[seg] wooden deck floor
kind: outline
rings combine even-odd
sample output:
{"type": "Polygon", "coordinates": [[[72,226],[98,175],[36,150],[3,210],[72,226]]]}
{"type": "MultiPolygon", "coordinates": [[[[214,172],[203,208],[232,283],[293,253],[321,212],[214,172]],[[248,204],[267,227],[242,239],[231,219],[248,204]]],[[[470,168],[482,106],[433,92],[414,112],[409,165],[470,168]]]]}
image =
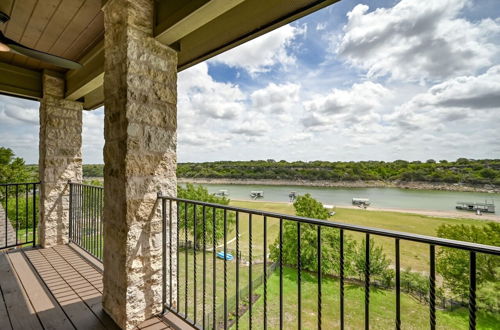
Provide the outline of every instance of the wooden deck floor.
{"type": "MultiPolygon", "coordinates": [[[[109,316],[103,312],[101,301],[102,297],[102,273],[72,248],[66,245],[48,249],[20,249],[7,252],[0,252],[0,329],[4,330],[15,329],[90,329],[94,330],[107,329],[118,329],[109,316]]],[[[159,318],[153,318],[140,325],[138,329],[172,329],[159,318]]]]}

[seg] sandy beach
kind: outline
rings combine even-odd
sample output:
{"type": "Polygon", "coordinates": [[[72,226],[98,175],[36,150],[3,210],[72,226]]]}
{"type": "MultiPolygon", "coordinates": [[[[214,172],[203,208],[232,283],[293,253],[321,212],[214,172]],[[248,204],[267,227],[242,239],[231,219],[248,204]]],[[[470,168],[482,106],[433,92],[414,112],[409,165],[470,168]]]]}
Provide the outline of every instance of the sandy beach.
{"type": "MultiPolygon", "coordinates": [[[[500,216],[494,214],[486,213],[482,213],[480,216],[473,212],[463,211],[434,211],[428,210],[406,209],[384,208],[368,207],[365,211],[384,211],[391,212],[408,213],[428,216],[432,217],[451,218],[473,219],[476,220],[487,220],[500,222],[500,216]]],[[[359,209],[363,209],[356,206],[338,206],[338,208],[359,209]]]]}
{"type": "MultiPolygon", "coordinates": [[[[414,214],[432,217],[449,218],[455,218],[479,220],[484,220],[500,222],[500,216],[498,215],[486,213],[482,213],[482,215],[478,215],[474,212],[460,211],[442,211],[426,210],[412,209],[390,208],[385,208],[369,207],[365,209],[361,208],[357,206],[345,205],[335,205],[334,208],[345,209],[357,209],[367,211],[381,211],[388,212],[405,213],[414,214]]],[[[269,203],[286,204],[292,204],[287,202],[261,201],[263,200],[255,201],[239,199],[230,199],[235,201],[252,202],[258,203],[261,202],[269,203]]]]}

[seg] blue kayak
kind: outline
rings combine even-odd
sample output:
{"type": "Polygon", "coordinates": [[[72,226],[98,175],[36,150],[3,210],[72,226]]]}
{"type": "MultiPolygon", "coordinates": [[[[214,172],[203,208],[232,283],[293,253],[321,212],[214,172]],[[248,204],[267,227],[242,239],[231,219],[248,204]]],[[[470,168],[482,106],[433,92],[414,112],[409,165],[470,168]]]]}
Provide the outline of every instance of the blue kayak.
{"type": "Polygon", "coordinates": [[[234,257],[229,253],[225,254],[223,253],[225,252],[221,251],[217,253],[216,256],[221,259],[225,259],[229,261],[233,260],[234,257]]]}

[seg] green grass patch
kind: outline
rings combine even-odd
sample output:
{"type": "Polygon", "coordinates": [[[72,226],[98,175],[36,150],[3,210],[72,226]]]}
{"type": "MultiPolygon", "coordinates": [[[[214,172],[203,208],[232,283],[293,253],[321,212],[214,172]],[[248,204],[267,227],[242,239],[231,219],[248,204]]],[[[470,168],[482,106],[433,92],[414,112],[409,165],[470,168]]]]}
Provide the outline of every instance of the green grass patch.
{"type": "MultiPolygon", "coordinates": [[[[395,291],[372,288],[370,294],[370,328],[375,329],[390,329],[395,327],[395,291]]],[[[331,329],[339,328],[340,312],[340,299],[339,280],[327,277],[322,280],[322,328],[331,329]]],[[[302,288],[302,304],[301,308],[302,328],[307,329],[317,329],[318,311],[317,276],[303,271],[301,280],[302,288]]],[[[298,327],[298,306],[297,273],[296,269],[284,267],[283,285],[284,327],[288,329],[294,329],[298,327]]],[[[364,287],[353,284],[345,284],[345,325],[347,329],[364,329],[364,287]]],[[[402,329],[424,329],[429,327],[429,307],[407,294],[401,294],[401,309],[402,329]]],[[[279,268],[269,278],[267,290],[267,316],[269,329],[279,329],[279,268]]],[[[437,310],[437,324],[439,329],[468,329],[468,312],[464,307],[453,311],[437,310]]],[[[252,318],[253,328],[263,328],[264,310],[263,285],[254,292],[261,296],[253,307],[252,318]]],[[[481,313],[477,314],[477,329],[497,329],[500,322],[500,316],[481,313]]],[[[239,319],[239,329],[249,329],[249,313],[247,312],[239,319]]]]}

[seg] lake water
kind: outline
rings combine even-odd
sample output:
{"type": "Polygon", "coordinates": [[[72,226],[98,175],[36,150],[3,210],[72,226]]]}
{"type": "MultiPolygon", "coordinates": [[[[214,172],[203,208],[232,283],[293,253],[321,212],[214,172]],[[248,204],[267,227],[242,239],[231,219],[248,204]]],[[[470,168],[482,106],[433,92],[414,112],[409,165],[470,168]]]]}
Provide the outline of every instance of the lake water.
{"type": "Polygon", "coordinates": [[[379,208],[413,209],[437,211],[455,211],[455,206],[457,201],[475,202],[493,201],[497,207],[497,214],[499,213],[500,201],[500,194],[468,192],[438,191],[424,190],[416,190],[393,188],[344,188],[322,187],[288,186],[254,185],[229,184],[225,185],[217,184],[202,184],[211,193],[216,193],[223,189],[228,190],[230,199],[241,200],[251,200],[250,192],[256,190],[260,190],[264,192],[264,198],[259,198],[258,201],[285,202],[289,201],[288,195],[292,191],[302,194],[310,193],[316,199],[323,203],[338,206],[344,206],[351,205],[352,198],[368,198],[371,202],[371,206],[379,208]]]}

